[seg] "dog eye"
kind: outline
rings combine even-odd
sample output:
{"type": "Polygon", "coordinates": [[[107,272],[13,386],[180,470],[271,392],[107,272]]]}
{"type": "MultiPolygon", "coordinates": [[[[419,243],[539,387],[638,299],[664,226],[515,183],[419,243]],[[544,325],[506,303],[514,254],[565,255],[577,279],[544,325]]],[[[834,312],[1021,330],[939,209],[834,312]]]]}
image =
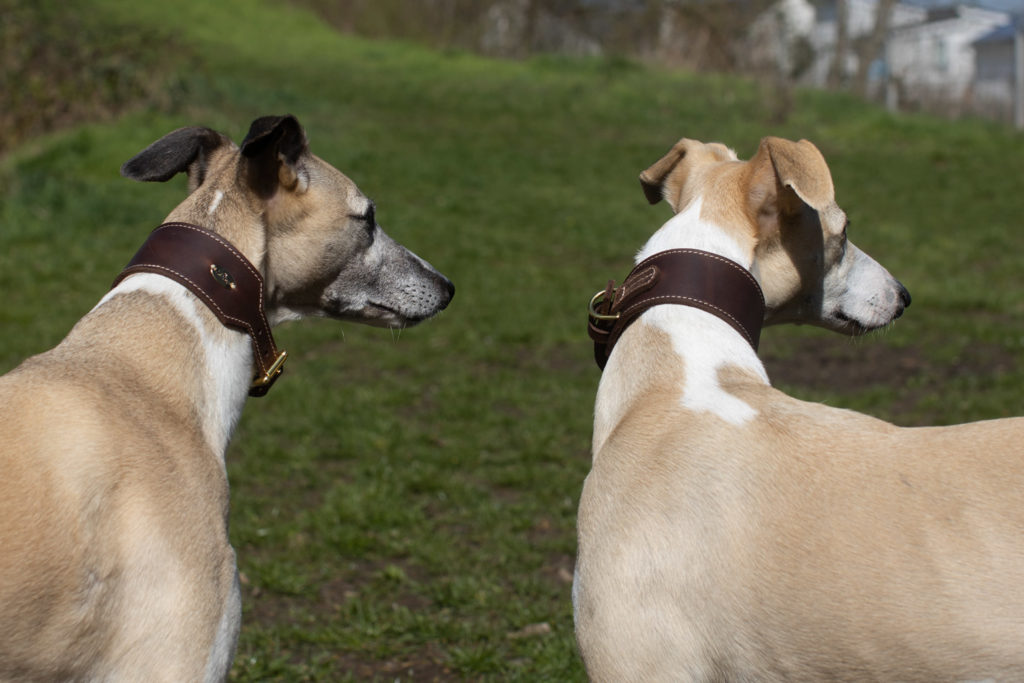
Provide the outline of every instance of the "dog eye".
{"type": "Polygon", "coordinates": [[[373,232],[376,226],[375,209],[375,205],[371,202],[366,212],[362,214],[349,214],[349,218],[363,222],[366,230],[371,233],[373,232]]]}
{"type": "Polygon", "coordinates": [[[375,204],[371,202],[367,211],[361,218],[366,222],[368,231],[372,231],[376,225],[376,219],[375,215],[376,209],[375,204]]]}

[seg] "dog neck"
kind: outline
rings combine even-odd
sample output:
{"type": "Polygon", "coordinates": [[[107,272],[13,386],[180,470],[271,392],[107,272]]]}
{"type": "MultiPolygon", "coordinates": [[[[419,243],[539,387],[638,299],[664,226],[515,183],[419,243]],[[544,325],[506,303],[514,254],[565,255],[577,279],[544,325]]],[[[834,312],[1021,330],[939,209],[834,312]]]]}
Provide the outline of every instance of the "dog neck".
{"type": "Polygon", "coordinates": [[[155,393],[154,405],[178,406],[181,419],[192,423],[210,448],[221,460],[247,398],[253,365],[252,346],[247,334],[223,326],[205,304],[184,286],[161,275],[140,272],[125,279],[107,293],[70,333],[64,344],[89,346],[102,343],[108,356],[121,359],[120,364],[137,391],[155,393]]]}
{"type": "Polygon", "coordinates": [[[192,193],[166,217],[165,222],[179,222],[200,225],[229,241],[266,279],[266,260],[267,236],[265,208],[261,209],[243,192],[239,192],[237,188],[225,187],[213,183],[209,186],[202,186],[192,193]]]}
{"type": "MultiPolygon", "coordinates": [[[[145,333],[154,336],[148,342],[137,335],[122,335],[111,329],[113,352],[121,351],[144,366],[139,373],[154,378],[162,378],[153,389],[175,395],[171,400],[182,399],[192,406],[189,419],[198,419],[198,428],[209,447],[221,460],[251,389],[256,347],[247,316],[242,316],[241,325],[230,326],[212,310],[217,307],[217,300],[204,295],[201,286],[187,286],[183,281],[151,268],[137,268],[123,272],[111,290],[94,308],[89,317],[101,317],[111,306],[115,307],[117,316],[142,316],[154,322],[145,333]],[[167,326],[193,340],[183,346],[192,350],[184,357],[139,352],[147,343],[158,349],[163,349],[159,323],[168,318],[167,326]],[[117,349],[119,344],[130,348],[117,349]]],[[[251,266],[247,258],[236,258],[225,262],[225,267],[242,277],[240,270],[251,266]]],[[[258,274],[241,280],[237,284],[262,289],[262,281],[258,274]]],[[[264,320],[264,344],[273,348],[273,341],[264,320]]],[[[215,278],[218,273],[204,269],[198,274],[215,278]]],[[[187,272],[184,280],[191,280],[196,273],[187,272]]],[[[89,328],[87,323],[79,326],[84,330],[89,328]]]]}
{"type": "Polygon", "coordinates": [[[252,340],[255,360],[254,380],[249,392],[251,396],[264,396],[279,376],[287,354],[277,349],[264,310],[264,280],[254,265],[224,238],[197,225],[186,223],[164,223],[154,231],[114,282],[114,286],[130,274],[141,272],[153,272],[175,280],[186,287],[211,309],[223,325],[245,331],[252,340]]]}
{"type": "MultiPolygon", "coordinates": [[[[763,365],[747,339],[718,316],[690,306],[668,304],[651,307],[623,333],[603,372],[598,392],[594,434],[594,453],[598,451],[612,429],[638,399],[657,385],[682,391],[678,404],[685,410],[712,415],[734,425],[744,424],[758,414],[754,407],[724,390],[719,382],[722,371],[735,368],[753,381],[768,384],[763,365]],[[647,372],[637,372],[638,367],[647,368],[647,372]]],[[[697,249],[722,256],[751,271],[754,260],[753,245],[746,246],[721,227],[701,218],[702,201],[698,199],[666,223],[648,242],[636,257],[637,264],[658,253],[675,249],[697,249]]]]}
{"type": "Polygon", "coordinates": [[[658,305],[672,304],[692,306],[714,314],[734,327],[756,351],[765,314],[765,304],[763,294],[753,274],[735,262],[707,251],[692,249],[672,249],[659,252],[637,264],[619,287],[615,288],[613,281],[591,300],[588,331],[595,343],[595,360],[602,370],[618,338],[632,323],[648,309],[658,305]]]}
{"type": "Polygon", "coordinates": [[[719,226],[702,218],[703,198],[697,198],[684,209],[669,220],[654,234],[637,254],[635,262],[639,263],[659,252],[681,248],[696,249],[716,254],[735,262],[749,270],[752,268],[754,257],[753,244],[745,245],[733,235],[719,226]]]}

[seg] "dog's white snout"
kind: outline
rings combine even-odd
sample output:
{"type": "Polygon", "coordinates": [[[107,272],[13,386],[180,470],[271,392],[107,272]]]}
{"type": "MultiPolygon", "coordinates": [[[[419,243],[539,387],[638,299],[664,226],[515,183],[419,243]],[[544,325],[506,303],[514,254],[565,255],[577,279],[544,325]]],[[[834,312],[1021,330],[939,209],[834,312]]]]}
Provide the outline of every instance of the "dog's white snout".
{"type": "Polygon", "coordinates": [[[909,291],[882,266],[872,258],[850,243],[842,264],[825,278],[823,309],[830,312],[835,325],[825,325],[848,334],[861,334],[886,326],[901,316],[912,300],[909,291]]]}
{"type": "MultiPolygon", "coordinates": [[[[448,278],[439,272],[435,271],[441,286],[438,304],[438,310],[442,310],[446,308],[453,298],[455,291],[455,286],[448,278]]],[[[436,295],[437,290],[431,290],[430,295],[436,295]]]]}
{"type": "MultiPolygon", "coordinates": [[[[877,306],[878,310],[877,313],[880,323],[876,325],[866,325],[864,331],[869,331],[878,327],[882,327],[901,317],[910,304],[911,298],[909,292],[899,281],[892,279],[892,288],[887,292],[884,305],[877,306]]],[[[868,303],[873,304],[870,300],[868,303]]]]}
{"type": "Polygon", "coordinates": [[[432,270],[430,279],[407,284],[403,289],[408,307],[408,317],[414,320],[421,320],[429,317],[445,309],[451,301],[454,295],[455,288],[453,283],[438,271],[432,270]]]}
{"type": "Polygon", "coordinates": [[[390,273],[381,281],[385,283],[379,294],[382,302],[402,319],[398,321],[390,321],[391,326],[398,322],[403,326],[415,325],[437,314],[448,306],[454,295],[455,288],[453,283],[429,263],[407,248],[392,242],[393,246],[401,251],[404,258],[389,266],[390,273]]]}

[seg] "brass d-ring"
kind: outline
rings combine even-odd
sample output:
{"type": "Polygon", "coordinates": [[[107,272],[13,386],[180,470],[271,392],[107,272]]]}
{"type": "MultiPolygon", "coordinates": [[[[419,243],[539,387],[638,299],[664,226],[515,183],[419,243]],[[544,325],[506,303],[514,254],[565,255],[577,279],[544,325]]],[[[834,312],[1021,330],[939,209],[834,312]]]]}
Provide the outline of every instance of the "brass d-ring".
{"type": "Polygon", "coordinates": [[[613,314],[601,314],[597,312],[595,307],[601,297],[605,294],[607,290],[599,290],[592,298],[589,305],[589,313],[590,317],[596,320],[618,320],[621,314],[620,312],[613,314]]]}

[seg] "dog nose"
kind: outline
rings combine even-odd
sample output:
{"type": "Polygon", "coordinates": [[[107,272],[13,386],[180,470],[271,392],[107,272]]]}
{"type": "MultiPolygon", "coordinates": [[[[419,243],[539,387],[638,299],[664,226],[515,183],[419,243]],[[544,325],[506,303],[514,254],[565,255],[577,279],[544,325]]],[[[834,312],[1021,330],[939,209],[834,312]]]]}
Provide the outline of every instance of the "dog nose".
{"type": "Polygon", "coordinates": [[[912,298],[909,292],[903,284],[897,281],[899,298],[900,300],[900,305],[894,317],[897,318],[901,316],[906,308],[910,306],[912,298]]]}
{"type": "Polygon", "coordinates": [[[454,296],[455,291],[455,287],[451,280],[439,273],[438,274],[441,281],[441,284],[445,291],[447,296],[444,297],[440,305],[440,310],[447,308],[454,296]]]}

